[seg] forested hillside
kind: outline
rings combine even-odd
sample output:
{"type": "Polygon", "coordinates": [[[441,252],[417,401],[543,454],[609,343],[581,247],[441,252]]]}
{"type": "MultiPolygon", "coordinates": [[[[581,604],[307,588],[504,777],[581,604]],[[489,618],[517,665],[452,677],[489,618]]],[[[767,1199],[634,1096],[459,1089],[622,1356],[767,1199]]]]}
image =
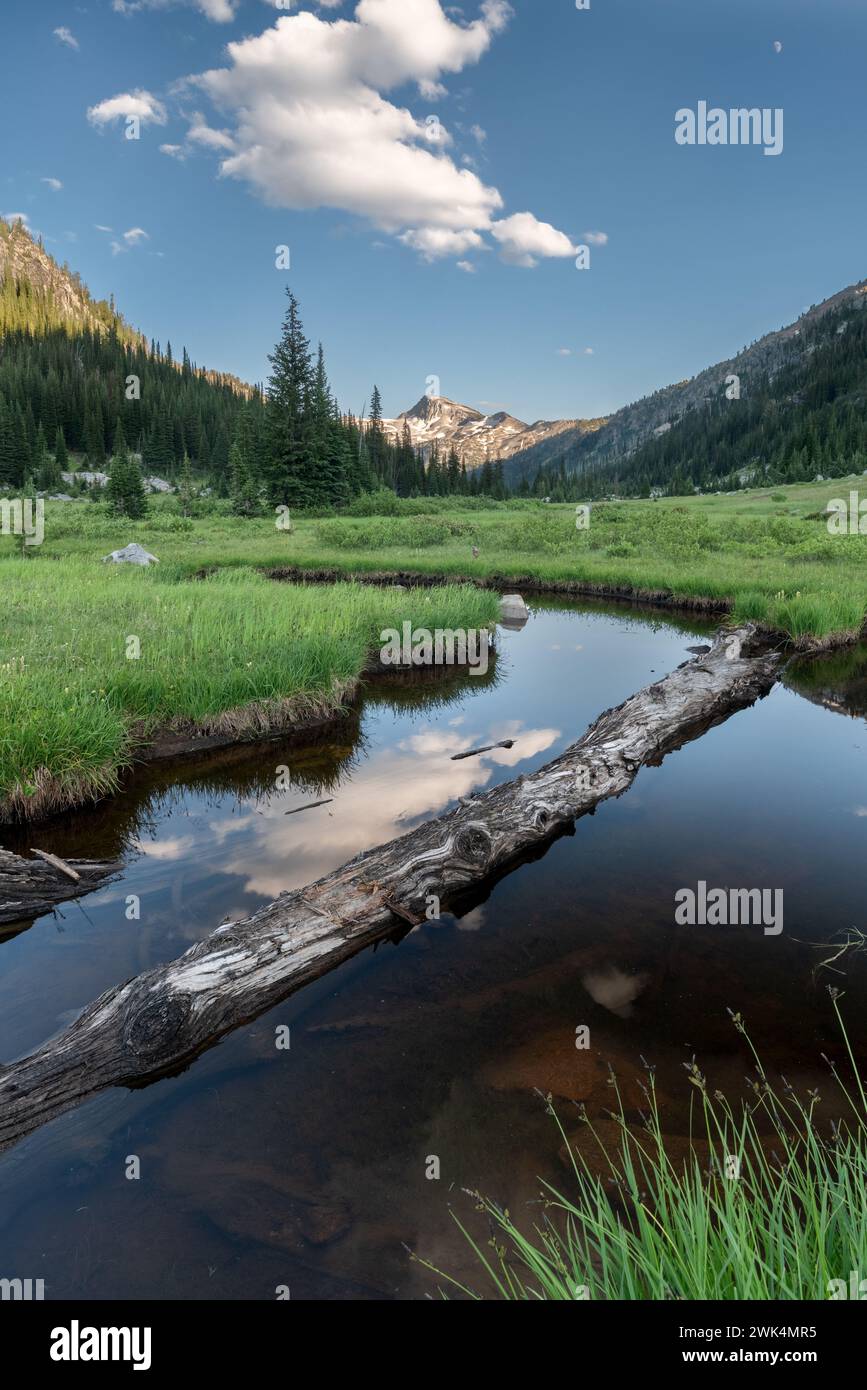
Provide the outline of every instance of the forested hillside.
{"type": "MultiPolygon", "coordinates": [[[[739,378],[740,399],[728,399],[722,390],[699,407],[692,408],[668,430],[609,468],[586,468],[583,483],[592,491],[619,489],[631,493],[646,493],[654,486],[682,494],[697,486],[703,490],[735,488],[742,483],[800,481],[864,471],[867,466],[867,317],[862,307],[867,301],[863,293],[801,329],[798,357],[774,371],[743,371],[739,378]]],[[[580,449],[575,462],[581,466],[580,449]]]]}
{"type": "Polygon", "coordinates": [[[297,508],[340,506],[361,492],[385,488],[403,495],[487,494],[505,496],[501,465],[493,461],[469,478],[455,449],[441,455],[435,447],[426,460],[413,444],[407,427],[396,440],[386,433],[379,390],[373,388],[369,412],[363,422],[342,414],[328,384],[323,348],[312,354],[301,323],[298,303],[291,294],[281,339],[272,354],[267,394],[233,377],[197,368],[183,348],[180,356],[131,329],[111,301],[95,301],[76,273],[57,263],[21,224],[0,221],[0,487],[59,489],[62,470],[117,471],[124,477],[118,497],[140,492],[129,481],[129,458],[137,454],[140,471],[188,486],[192,470],[219,495],[232,497],[238,515],[251,515],[282,503],[297,508]]]}
{"type": "Polygon", "coordinates": [[[695,487],[727,490],[747,482],[808,481],[817,476],[861,471],[867,464],[867,295],[867,286],[858,283],[807,311],[797,322],[760,339],[734,357],[618,411],[592,433],[567,435],[538,455],[534,451],[507,461],[505,474],[514,483],[529,477],[535,491],[597,496],[612,493],[647,495],[652,489],[685,494],[695,487]]]}
{"type": "Polygon", "coordinates": [[[76,275],[55,262],[20,224],[0,223],[0,336],[0,485],[16,487],[43,471],[46,450],[65,468],[71,451],[92,470],[103,470],[112,454],[119,422],[127,445],[142,456],[144,471],[172,477],[187,455],[195,467],[217,477],[227,474],[230,441],[241,404],[258,393],[235,379],[196,368],[184,350],[177,362],[168,343],[165,348],[133,331],[110,302],[94,300],[76,275]]]}

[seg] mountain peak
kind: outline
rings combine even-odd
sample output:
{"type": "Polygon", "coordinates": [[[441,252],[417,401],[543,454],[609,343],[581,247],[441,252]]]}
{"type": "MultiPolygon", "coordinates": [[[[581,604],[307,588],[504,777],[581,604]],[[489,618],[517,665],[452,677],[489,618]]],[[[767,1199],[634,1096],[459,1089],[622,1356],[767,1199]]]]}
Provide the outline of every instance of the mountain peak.
{"type": "Polygon", "coordinates": [[[412,444],[428,459],[435,447],[442,454],[454,449],[468,469],[478,468],[488,461],[505,460],[515,453],[532,447],[543,439],[575,426],[575,421],[538,422],[533,427],[502,409],[488,415],[476,408],[454,401],[448,397],[425,395],[412,407],[393,419],[383,421],[383,427],[390,438],[399,439],[408,427],[412,444]]]}

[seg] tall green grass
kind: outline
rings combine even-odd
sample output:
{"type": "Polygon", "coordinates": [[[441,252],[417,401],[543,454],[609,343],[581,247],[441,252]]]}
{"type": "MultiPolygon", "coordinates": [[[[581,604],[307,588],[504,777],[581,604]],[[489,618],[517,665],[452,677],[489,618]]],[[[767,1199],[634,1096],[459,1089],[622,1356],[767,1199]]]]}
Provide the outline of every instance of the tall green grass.
{"type": "MultiPolygon", "coordinates": [[[[485,1197],[479,1203],[491,1223],[491,1241],[484,1247],[458,1222],[478,1258],[480,1283],[473,1288],[434,1271],[467,1297],[510,1300],[822,1300],[831,1296],[836,1279],[848,1283],[852,1269],[867,1278],[867,1100],[839,1010],[836,991],[830,991],[852,1071],[851,1081],[829,1063],[851,1119],[823,1130],[817,1115],[819,1097],[813,1092],[800,1099],[786,1083],[774,1089],[757,1059],[750,1100],[737,1115],[720,1092],[711,1094],[695,1061],[687,1069],[695,1096],[695,1130],[689,1158],[680,1162],[669,1156],[659,1112],[652,1068],[646,1069],[647,1112],[642,1130],[628,1125],[621,1101],[617,1118],[621,1133],[619,1148],[607,1148],[585,1116],[585,1121],[598,1143],[601,1164],[592,1165],[568,1138],[548,1096],[548,1105],[570,1157],[572,1171],[569,1196],[545,1184],[541,1217],[529,1233],[507,1212],[485,1197]]],[[[734,1014],[734,1025],[745,1035],[743,1020],[734,1014]]]]}
{"type": "Polygon", "coordinates": [[[296,714],[338,707],[379,642],[381,631],[407,621],[430,628],[491,627],[498,611],[495,596],[469,586],[427,590],[377,588],[349,583],[330,586],[293,586],[275,583],[247,568],[221,570],[200,581],[185,580],[170,566],[146,569],[103,565],[75,556],[58,561],[28,558],[0,560],[3,619],[0,646],[0,808],[12,798],[21,814],[55,796],[57,805],[111,788],[134,740],[164,726],[207,732],[231,731],[242,737],[266,731],[271,723],[296,714]]]}
{"type": "MultiPolygon", "coordinates": [[[[708,599],[729,604],[737,621],[751,617],[798,639],[858,633],[867,612],[867,536],[829,536],[822,514],[832,496],[846,493],[845,480],[787,488],[785,507],[766,489],[732,495],[594,504],[589,529],[576,529],[575,507],[511,499],[508,503],[486,504],[479,499],[399,499],[388,493],[357,500],[344,516],[293,517],[293,531],[278,532],[272,516],[243,521],[226,514],[226,503],[213,502],[207,516],[182,518],[175,498],[152,498],[146,519],[120,523],[100,503],[47,504],[46,537],[37,559],[79,557],[95,562],[111,547],[136,539],[160,556],[163,577],[193,577],[209,568],[331,569],[344,574],[402,573],[462,578],[528,578],[539,584],[577,583],[605,588],[669,594],[673,599],[708,599]]],[[[20,551],[20,542],[0,537],[0,557],[20,551]]]]}

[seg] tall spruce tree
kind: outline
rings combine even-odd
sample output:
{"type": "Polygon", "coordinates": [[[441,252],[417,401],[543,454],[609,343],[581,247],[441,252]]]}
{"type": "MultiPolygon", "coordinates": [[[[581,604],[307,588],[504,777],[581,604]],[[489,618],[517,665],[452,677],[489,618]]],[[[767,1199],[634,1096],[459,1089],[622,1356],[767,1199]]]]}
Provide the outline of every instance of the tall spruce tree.
{"type": "Polygon", "coordinates": [[[303,332],[298,302],[291,290],[287,288],[288,308],[285,315],[281,337],[269,359],[272,369],[269,377],[265,415],[265,437],[263,453],[263,477],[268,501],[273,506],[284,504],[298,508],[314,505],[316,498],[315,462],[311,400],[313,379],[309,343],[303,332]]]}
{"type": "Polygon", "coordinates": [[[263,510],[263,485],[261,477],[259,422],[251,404],[246,402],[237,416],[236,427],[229,454],[230,480],[230,492],[233,513],[240,516],[255,516],[263,510]]]}
{"type": "Polygon", "coordinates": [[[58,426],[55,439],[55,458],[59,472],[68,471],[68,452],[66,446],[63,428],[58,426]]]}
{"type": "Polygon", "coordinates": [[[107,499],[116,514],[136,519],[145,515],[147,508],[146,496],[139,466],[129,453],[124,435],[122,421],[118,419],[115,435],[115,451],[111,460],[106,492],[107,499]]]}

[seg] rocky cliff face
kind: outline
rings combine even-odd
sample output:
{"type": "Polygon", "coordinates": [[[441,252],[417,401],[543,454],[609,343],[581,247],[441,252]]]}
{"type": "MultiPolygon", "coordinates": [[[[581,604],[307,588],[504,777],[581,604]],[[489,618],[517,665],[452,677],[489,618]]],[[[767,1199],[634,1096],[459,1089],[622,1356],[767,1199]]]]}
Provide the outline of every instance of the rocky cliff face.
{"type": "Polygon", "coordinates": [[[76,272],[58,264],[39,242],[33,239],[21,222],[8,223],[0,219],[0,287],[11,282],[28,287],[28,293],[43,301],[50,323],[62,323],[71,330],[105,329],[115,316],[120,329],[126,328],[110,304],[94,300],[76,272]]]}

